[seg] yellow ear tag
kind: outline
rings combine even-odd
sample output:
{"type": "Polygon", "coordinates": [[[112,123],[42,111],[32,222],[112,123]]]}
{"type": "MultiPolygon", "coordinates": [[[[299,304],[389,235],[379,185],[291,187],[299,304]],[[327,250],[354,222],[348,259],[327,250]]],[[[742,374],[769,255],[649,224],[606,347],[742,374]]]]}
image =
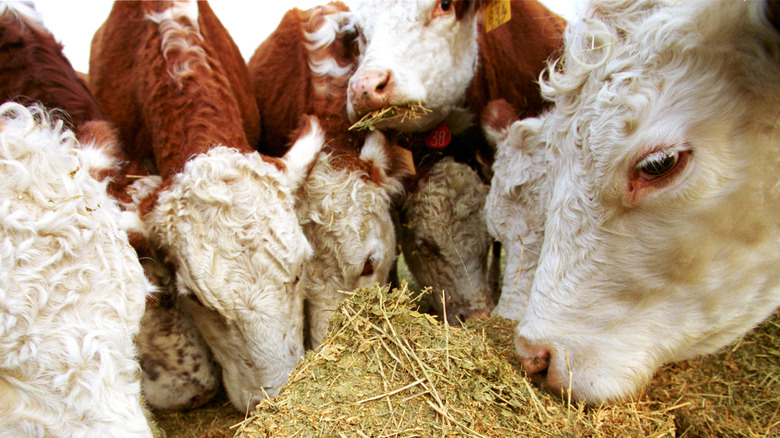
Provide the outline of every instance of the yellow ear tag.
{"type": "Polygon", "coordinates": [[[489,32],[511,20],[511,13],[510,0],[496,0],[488,3],[485,7],[484,13],[485,19],[486,32],[489,32]]]}

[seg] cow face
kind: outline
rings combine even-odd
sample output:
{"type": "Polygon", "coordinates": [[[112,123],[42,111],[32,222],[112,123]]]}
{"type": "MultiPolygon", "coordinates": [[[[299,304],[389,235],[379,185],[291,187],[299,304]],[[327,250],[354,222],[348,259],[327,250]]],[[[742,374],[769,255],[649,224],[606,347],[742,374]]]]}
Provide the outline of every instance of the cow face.
{"type": "Polygon", "coordinates": [[[420,104],[433,111],[423,117],[384,122],[376,127],[412,131],[428,130],[446,118],[453,109],[462,104],[467,89],[474,74],[478,57],[476,7],[472,2],[456,2],[448,0],[422,0],[413,2],[403,1],[386,2],[367,1],[356,6],[355,11],[363,40],[360,66],[350,80],[348,91],[348,115],[354,121],[369,112],[392,106],[405,106],[420,104]]]}
{"type": "Polygon", "coordinates": [[[300,189],[297,209],[299,220],[314,249],[314,255],[306,264],[300,286],[306,296],[306,311],[309,327],[308,342],[311,347],[317,347],[327,334],[327,323],[334,310],[348,296],[341,292],[385,282],[395,257],[396,240],[390,209],[392,195],[401,191],[401,182],[388,175],[390,157],[386,155],[386,138],[378,131],[374,131],[367,138],[359,158],[352,155],[341,157],[363,167],[364,171],[332,165],[340,158],[322,154],[300,189]]]}
{"type": "Polygon", "coordinates": [[[176,284],[180,294],[186,295],[182,307],[197,327],[222,368],[224,384],[233,405],[242,411],[268,396],[274,396],[286,381],[289,373],[303,354],[303,299],[297,288],[304,262],[312,252],[295,215],[293,193],[322,145],[322,133],[317,125],[294,144],[284,159],[283,170],[271,163],[262,160],[258,154],[241,154],[233,149],[218,147],[189,160],[182,172],[175,177],[171,187],[160,193],[158,204],[148,217],[154,239],[161,243],[176,271],[176,284]]]}
{"type": "Polygon", "coordinates": [[[399,238],[406,262],[418,283],[432,286],[434,292],[433,305],[438,315],[446,315],[448,323],[455,325],[471,317],[488,314],[493,308],[492,289],[488,276],[487,264],[493,241],[488,234],[483,215],[483,208],[488,191],[488,187],[470,166],[446,158],[435,165],[417,185],[417,190],[406,197],[400,216],[399,238]]]}
{"type": "MultiPolygon", "coordinates": [[[[542,244],[527,304],[517,329],[517,350],[527,374],[553,392],[570,391],[572,398],[592,402],[613,401],[634,394],[662,364],[711,352],[732,341],[766,317],[780,304],[780,127],[776,121],[780,105],[779,35],[762,16],[763,2],[699,1],[662,6],[649,2],[591,6],[592,19],[574,25],[568,38],[564,71],[555,69],[543,86],[556,105],[538,127],[538,134],[511,136],[499,146],[504,153],[541,143],[553,158],[545,170],[549,173],[542,244]]],[[[512,215],[522,215],[510,195],[534,189],[533,183],[508,189],[495,181],[513,181],[512,169],[497,166],[492,190],[502,190],[487,207],[487,218],[494,229],[505,229],[512,215]]],[[[505,242],[508,252],[518,248],[505,242]]]]}

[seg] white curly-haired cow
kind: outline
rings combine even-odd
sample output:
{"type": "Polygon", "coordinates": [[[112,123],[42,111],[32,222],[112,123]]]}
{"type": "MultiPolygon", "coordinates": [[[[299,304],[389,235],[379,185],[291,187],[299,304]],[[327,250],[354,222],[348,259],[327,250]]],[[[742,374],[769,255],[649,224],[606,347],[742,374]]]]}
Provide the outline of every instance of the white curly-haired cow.
{"type": "Polygon", "coordinates": [[[315,349],[327,335],[328,320],[339,304],[347,298],[346,292],[386,281],[396,256],[396,241],[391,212],[393,197],[403,191],[400,179],[410,171],[403,163],[403,155],[378,130],[368,134],[350,131],[346,111],[346,86],[357,64],[353,18],[346,6],[338,1],[304,11],[293,9],[287,12],[275,31],[260,45],[247,64],[253,81],[263,129],[258,148],[263,153],[278,155],[285,153],[301,114],[315,114],[321,122],[328,142],[297,193],[296,210],[305,234],[313,248],[313,255],[306,264],[299,284],[305,296],[305,310],[308,326],[307,345],[315,349]]]}
{"type": "Polygon", "coordinates": [[[34,437],[153,436],[142,403],[139,369],[133,339],[138,332],[146,297],[151,288],[124,231],[119,225],[121,213],[117,203],[106,194],[106,183],[97,181],[88,174],[96,157],[104,164],[111,161],[111,157],[98,157],[98,152],[82,153],[72,131],[64,129],[61,121],[54,122],[38,107],[27,108],[15,103],[5,103],[0,108],[0,168],[4,179],[0,187],[0,435],[34,437]]]}
{"type": "Polygon", "coordinates": [[[259,136],[258,117],[246,66],[234,42],[205,1],[117,2],[93,39],[90,63],[90,83],[103,112],[117,127],[128,157],[157,171],[162,179],[158,188],[139,206],[148,240],[174,269],[183,309],[192,319],[222,367],[222,378],[233,406],[243,411],[265,397],[275,395],[303,353],[303,302],[296,286],[311,250],[295,215],[293,196],[322,145],[323,135],[315,119],[308,120],[296,143],[282,160],[261,156],[250,147],[259,136]]]}
{"type": "MultiPolygon", "coordinates": [[[[560,48],[565,21],[536,0],[510,1],[511,20],[489,32],[485,24],[486,8],[501,6],[500,2],[470,0],[365,1],[354,4],[353,8],[359,33],[360,65],[349,80],[347,114],[354,121],[369,113],[389,107],[420,104],[431,111],[419,117],[389,119],[375,126],[384,130],[401,132],[397,144],[412,151],[418,177],[406,186],[411,201],[399,209],[401,245],[418,283],[434,286],[437,314],[446,313],[451,323],[490,312],[495,281],[489,276],[488,259],[492,242],[483,221],[478,219],[483,201],[475,202],[474,196],[482,191],[481,181],[475,180],[468,197],[446,189],[450,183],[425,176],[443,157],[451,157],[481,172],[483,180],[488,181],[494,151],[474,122],[479,120],[487,103],[498,98],[506,99],[520,117],[537,116],[545,106],[537,81],[547,59],[560,48]],[[411,208],[430,198],[451,206],[462,215],[440,215],[436,208],[411,208]],[[471,218],[468,226],[457,222],[462,216],[471,218]],[[468,230],[467,234],[456,234],[456,230],[468,230]]],[[[440,177],[454,174],[443,172],[440,177]]]]}
{"type": "Polygon", "coordinates": [[[635,394],[662,364],[712,352],[731,342],[771,314],[780,303],[780,34],[780,1],[689,0],[593,0],[583,18],[569,25],[564,54],[543,82],[543,90],[556,104],[543,118],[518,122],[505,131],[486,208],[490,228],[506,247],[510,259],[519,257],[526,243],[525,259],[537,257],[527,304],[511,312],[520,319],[517,331],[517,350],[527,374],[552,391],[570,391],[571,398],[595,403],[615,401],[635,394]],[[538,254],[526,249],[541,237],[538,254]],[[537,202],[546,208],[543,214],[529,204],[537,202]],[[537,162],[542,171],[530,169],[537,162]]]}
{"type": "MultiPolygon", "coordinates": [[[[62,46],[45,26],[43,18],[31,3],[23,2],[0,3],[0,53],[3,63],[0,73],[0,99],[17,101],[26,105],[36,102],[48,109],[62,115],[63,120],[71,125],[81,144],[82,154],[97,149],[92,161],[104,159],[102,167],[91,167],[95,177],[108,180],[107,192],[120,202],[120,209],[134,210],[152,183],[159,184],[159,177],[138,178],[141,169],[131,169],[117,138],[115,131],[100,110],[97,102],[62,52],[62,46]],[[111,161],[104,161],[106,156],[114,157],[111,161]]],[[[147,404],[160,408],[191,408],[206,402],[219,389],[219,371],[210,359],[211,354],[198,333],[175,306],[175,300],[169,298],[170,274],[155,275],[166,268],[147,257],[144,248],[136,246],[142,265],[162,298],[149,300],[136,341],[141,365],[142,387],[147,404]],[[160,305],[154,305],[158,301],[165,301],[160,305]]],[[[126,223],[131,243],[137,243],[133,229],[138,227],[137,220],[126,223]]]]}

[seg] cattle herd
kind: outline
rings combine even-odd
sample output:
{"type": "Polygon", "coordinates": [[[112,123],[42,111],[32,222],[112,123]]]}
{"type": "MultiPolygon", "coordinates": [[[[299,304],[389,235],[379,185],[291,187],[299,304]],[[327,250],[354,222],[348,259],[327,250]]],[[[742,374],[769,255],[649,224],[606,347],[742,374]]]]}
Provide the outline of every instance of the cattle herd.
{"type": "Polygon", "coordinates": [[[146,406],[184,410],[202,405],[223,385],[234,407],[242,412],[277,393],[306,349],[316,349],[326,335],[329,317],[355,288],[396,280],[395,265],[399,248],[419,284],[432,286],[432,310],[451,324],[493,313],[518,321],[515,346],[525,374],[541,387],[589,403],[618,402],[639,391],[662,364],[716,351],[764,320],[780,305],[780,0],[591,0],[570,24],[535,1],[420,0],[413,2],[365,1],[348,7],[337,1],[304,11],[292,8],[247,63],[206,1],[117,2],[93,38],[87,74],[76,73],[31,3],[3,2],[0,11],[0,257],[0,436],[151,436],[146,406]],[[362,130],[352,124],[383,110],[393,114],[362,130]],[[488,31],[487,16],[509,19],[488,31]]]}

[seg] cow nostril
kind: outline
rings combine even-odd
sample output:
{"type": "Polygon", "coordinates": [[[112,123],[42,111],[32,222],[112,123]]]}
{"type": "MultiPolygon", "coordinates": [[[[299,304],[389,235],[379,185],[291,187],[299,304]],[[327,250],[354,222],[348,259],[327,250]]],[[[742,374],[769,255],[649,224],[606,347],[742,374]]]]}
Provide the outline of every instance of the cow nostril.
{"type": "Polygon", "coordinates": [[[517,352],[520,359],[522,370],[531,378],[535,381],[543,380],[547,377],[547,373],[551,362],[551,353],[549,349],[545,347],[533,345],[522,337],[518,337],[516,341],[517,352]]]}
{"type": "Polygon", "coordinates": [[[378,82],[375,87],[375,93],[380,94],[384,93],[388,87],[391,77],[391,72],[387,71],[384,75],[378,82]]]}

